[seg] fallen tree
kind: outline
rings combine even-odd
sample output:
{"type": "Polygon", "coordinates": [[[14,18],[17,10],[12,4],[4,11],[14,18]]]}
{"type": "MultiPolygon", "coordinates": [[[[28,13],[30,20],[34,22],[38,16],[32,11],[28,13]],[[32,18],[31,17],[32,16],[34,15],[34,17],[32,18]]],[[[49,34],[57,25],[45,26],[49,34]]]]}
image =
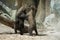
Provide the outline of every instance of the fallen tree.
{"type": "Polygon", "coordinates": [[[13,20],[9,20],[5,18],[2,16],[0,16],[0,22],[5,25],[10,26],[8,27],[14,28],[14,21],[13,20]]]}

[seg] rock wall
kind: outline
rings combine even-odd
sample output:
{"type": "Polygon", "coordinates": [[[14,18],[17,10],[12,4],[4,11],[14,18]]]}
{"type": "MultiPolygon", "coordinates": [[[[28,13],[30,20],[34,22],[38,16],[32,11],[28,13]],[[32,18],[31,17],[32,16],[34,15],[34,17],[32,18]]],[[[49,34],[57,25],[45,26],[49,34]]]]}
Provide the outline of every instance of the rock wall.
{"type": "Polygon", "coordinates": [[[51,11],[50,15],[48,15],[45,19],[44,24],[46,28],[46,32],[49,34],[50,33],[54,33],[56,35],[60,33],[60,0],[51,0],[51,11]]]}

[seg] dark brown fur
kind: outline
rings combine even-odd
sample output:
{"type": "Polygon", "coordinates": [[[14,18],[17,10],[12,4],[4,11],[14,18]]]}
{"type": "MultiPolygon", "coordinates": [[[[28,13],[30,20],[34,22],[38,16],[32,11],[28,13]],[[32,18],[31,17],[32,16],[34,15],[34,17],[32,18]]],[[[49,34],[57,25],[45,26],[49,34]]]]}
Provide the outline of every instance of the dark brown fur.
{"type": "Polygon", "coordinates": [[[26,18],[27,17],[26,14],[25,10],[21,10],[23,11],[17,13],[16,17],[15,26],[15,32],[16,34],[18,29],[19,30],[21,35],[23,35],[24,31],[24,21],[26,18]]]}
{"type": "MultiPolygon", "coordinates": [[[[38,34],[36,26],[35,16],[35,12],[36,10],[34,6],[29,6],[29,10],[28,8],[26,8],[30,11],[25,13],[28,13],[25,15],[28,15],[27,18],[28,16],[27,20],[28,18],[27,22],[28,21],[30,26],[28,27],[25,26],[24,28],[24,21],[26,18],[25,19],[21,19],[17,17],[18,16],[19,16],[21,15],[17,15],[16,17],[17,18],[15,24],[15,32],[16,34],[18,29],[20,32],[20,34],[24,35],[23,34],[23,33],[28,32],[29,32],[30,35],[34,34],[32,33],[33,31],[34,30],[37,36],[38,34]],[[22,22],[22,23],[21,24],[21,22],[22,22]]],[[[25,8],[25,10],[26,10],[26,9],[25,8]]],[[[19,12],[18,11],[18,13],[19,13],[19,12]]]]}
{"type": "Polygon", "coordinates": [[[31,36],[34,29],[35,32],[37,36],[38,34],[36,26],[35,15],[35,10],[32,6],[31,9],[28,13],[29,17],[28,15],[28,20],[30,27],[29,25],[28,31],[31,36]]]}

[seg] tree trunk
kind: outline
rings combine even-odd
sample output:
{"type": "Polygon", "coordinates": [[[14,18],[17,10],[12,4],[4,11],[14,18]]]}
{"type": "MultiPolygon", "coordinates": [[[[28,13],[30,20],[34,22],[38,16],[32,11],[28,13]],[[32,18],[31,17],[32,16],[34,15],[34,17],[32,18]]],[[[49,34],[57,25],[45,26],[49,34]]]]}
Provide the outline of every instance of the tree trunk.
{"type": "Polygon", "coordinates": [[[40,0],[39,3],[36,16],[36,20],[37,26],[40,30],[42,32],[43,32],[45,28],[43,24],[43,23],[45,19],[46,14],[45,11],[45,0],[40,0]]]}
{"type": "Polygon", "coordinates": [[[50,13],[50,1],[52,0],[46,0],[45,3],[46,7],[45,5],[46,15],[47,17],[50,13]]]}

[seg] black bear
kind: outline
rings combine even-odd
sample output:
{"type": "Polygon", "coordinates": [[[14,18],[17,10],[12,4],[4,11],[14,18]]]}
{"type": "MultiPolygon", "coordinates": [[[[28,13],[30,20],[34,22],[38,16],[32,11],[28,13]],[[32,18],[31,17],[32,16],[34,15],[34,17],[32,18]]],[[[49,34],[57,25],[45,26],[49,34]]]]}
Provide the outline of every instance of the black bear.
{"type": "Polygon", "coordinates": [[[30,11],[26,14],[30,15],[28,17],[28,21],[30,26],[28,27],[28,31],[31,36],[34,29],[35,32],[37,36],[38,34],[36,26],[36,22],[35,19],[36,9],[34,5],[30,5],[30,11]]]}
{"type": "Polygon", "coordinates": [[[26,16],[26,12],[27,11],[23,10],[22,11],[17,13],[15,20],[16,20],[15,23],[15,32],[16,34],[18,29],[19,30],[21,35],[23,35],[24,31],[24,20],[28,17],[26,16]]]}
{"type": "Polygon", "coordinates": [[[29,19],[27,20],[30,26],[28,27],[26,27],[28,31],[28,32],[31,36],[32,34],[33,29],[36,33],[37,36],[38,34],[36,26],[35,15],[36,10],[34,6],[29,6],[29,7],[24,10],[23,11],[24,7],[21,12],[20,10],[17,14],[19,15],[16,15],[15,28],[15,32],[16,34],[18,29],[19,30],[21,35],[23,35],[24,31],[26,31],[24,27],[24,20],[29,19]],[[28,10],[29,10],[29,11],[28,12],[28,10]],[[28,16],[27,17],[27,15],[28,15],[28,16]]]}

